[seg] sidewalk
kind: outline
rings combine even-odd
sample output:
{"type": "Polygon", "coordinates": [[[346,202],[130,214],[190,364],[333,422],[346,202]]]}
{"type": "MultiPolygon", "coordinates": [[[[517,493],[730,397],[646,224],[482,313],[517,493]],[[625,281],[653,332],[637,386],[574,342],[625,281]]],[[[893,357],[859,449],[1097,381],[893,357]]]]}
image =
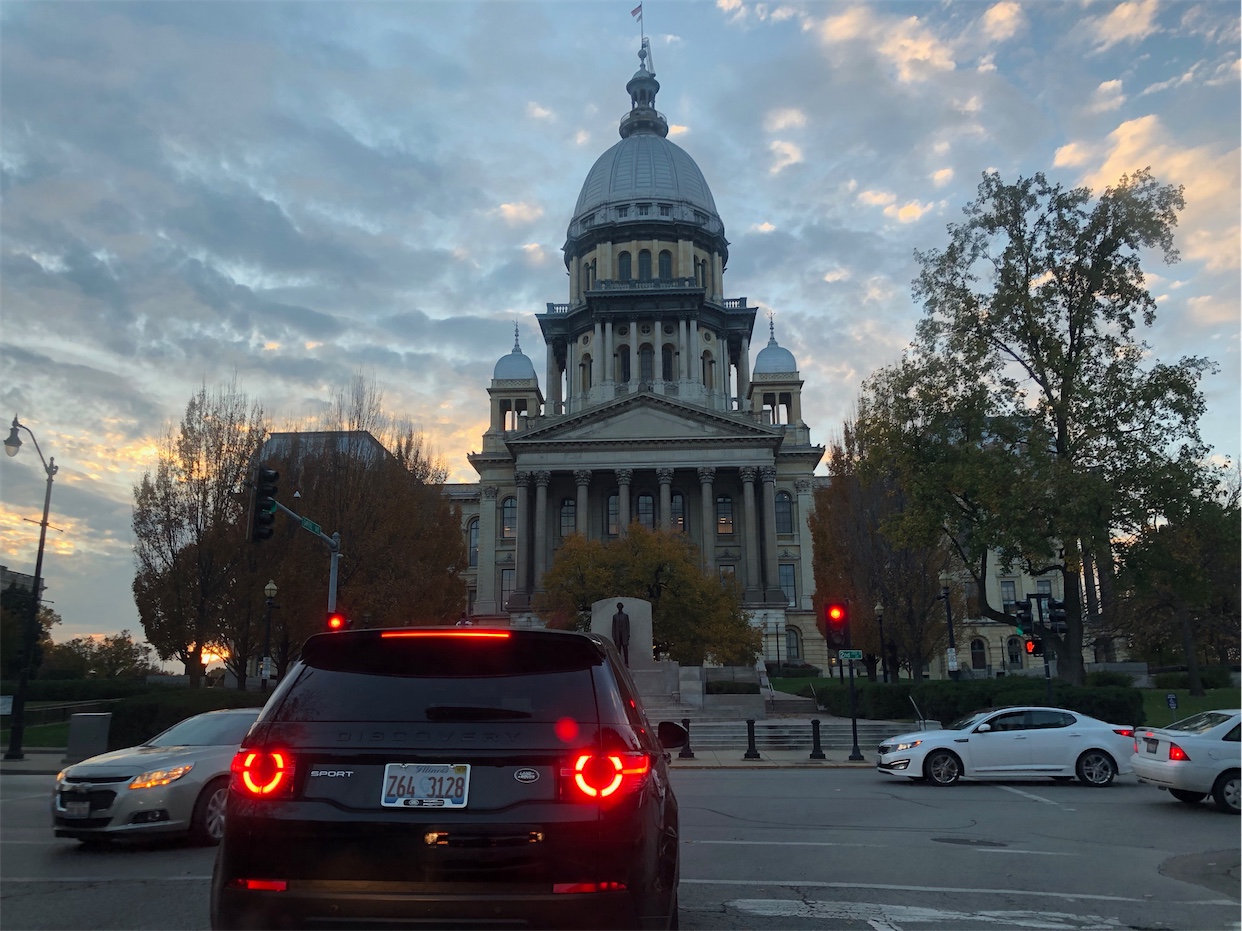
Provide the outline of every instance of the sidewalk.
{"type": "Polygon", "coordinates": [[[23,748],[24,760],[0,760],[0,776],[17,775],[42,775],[55,776],[65,767],[62,761],[66,753],[66,748],[23,748]]]}

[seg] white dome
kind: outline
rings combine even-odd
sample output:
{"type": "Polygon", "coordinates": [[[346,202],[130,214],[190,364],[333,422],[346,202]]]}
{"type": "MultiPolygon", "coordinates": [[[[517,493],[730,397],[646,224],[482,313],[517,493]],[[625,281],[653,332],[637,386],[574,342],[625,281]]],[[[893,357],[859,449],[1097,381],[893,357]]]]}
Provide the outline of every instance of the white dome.
{"type": "Polygon", "coordinates": [[[775,339],[774,330],[770,334],[769,342],[758,354],[755,361],[753,372],[757,374],[764,373],[770,374],[777,373],[797,373],[797,362],[790,351],[780,346],[775,339]]]}
{"type": "Polygon", "coordinates": [[[493,380],[533,380],[537,378],[533,364],[529,358],[521,351],[518,339],[517,328],[515,324],[515,343],[511,352],[501,357],[495,365],[493,376],[493,380]]]}

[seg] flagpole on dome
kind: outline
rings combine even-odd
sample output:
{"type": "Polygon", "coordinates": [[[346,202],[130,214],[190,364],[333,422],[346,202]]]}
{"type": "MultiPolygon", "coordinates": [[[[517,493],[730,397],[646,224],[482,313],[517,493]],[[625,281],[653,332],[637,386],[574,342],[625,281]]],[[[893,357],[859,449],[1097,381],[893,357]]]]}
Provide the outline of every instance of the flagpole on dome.
{"type": "Polygon", "coordinates": [[[641,43],[644,47],[646,44],[643,18],[643,10],[642,3],[639,3],[631,12],[632,17],[636,17],[640,26],[640,37],[641,43]]]}

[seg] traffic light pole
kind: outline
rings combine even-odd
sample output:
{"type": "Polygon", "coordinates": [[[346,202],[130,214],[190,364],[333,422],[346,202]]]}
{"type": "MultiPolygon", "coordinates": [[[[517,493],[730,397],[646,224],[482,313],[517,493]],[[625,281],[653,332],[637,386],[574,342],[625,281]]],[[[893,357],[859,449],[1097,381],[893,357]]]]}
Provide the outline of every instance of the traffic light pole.
{"type": "MultiPolygon", "coordinates": [[[[1053,703],[1053,691],[1048,654],[1048,644],[1046,636],[1040,638],[1044,641],[1043,658],[1046,688],[1046,702],[1050,707],[1053,703]]],[[[1043,603],[1045,599],[1050,599],[1051,595],[1047,593],[1037,593],[1027,596],[1035,601],[1038,614],[1037,624],[1043,634],[1047,633],[1043,618],[1043,603]]]]}
{"type": "Polygon", "coordinates": [[[298,514],[278,501],[273,499],[273,506],[300,523],[302,527],[318,537],[328,547],[330,554],[330,569],[328,603],[327,608],[328,612],[334,612],[336,608],[338,571],[338,565],[341,554],[340,550],[341,538],[339,532],[335,532],[330,536],[323,533],[320,525],[298,514]]]}
{"type": "MultiPolygon", "coordinates": [[[[852,739],[853,743],[849,761],[863,761],[864,757],[861,753],[858,741],[856,695],[854,677],[854,661],[852,657],[849,661],[849,683],[852,739]]],[[[851,626],[847,622],[846,631],[846,646],[851,647],[851,626]]]]}

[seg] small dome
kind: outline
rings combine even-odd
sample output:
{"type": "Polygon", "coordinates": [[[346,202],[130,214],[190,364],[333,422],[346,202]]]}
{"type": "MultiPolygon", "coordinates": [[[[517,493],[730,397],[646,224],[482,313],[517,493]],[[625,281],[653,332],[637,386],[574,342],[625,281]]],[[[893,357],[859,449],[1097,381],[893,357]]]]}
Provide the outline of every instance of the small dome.
{"type": "Polygon", "coordinates": [[[768,343],[758,354],[755,360],[753,372],[757,374],[764,373],[797,373],[797,363],[791,352],[778,344],[774,335],[774,326],[770,321],[770,338],[768,343]]]}
{"type": "Polygon", "coordinates": [[[496,364],[493,376],[493,380],[536,380],[536,375],[533,364],[529,358],[521,351],[518,339],[517,325],[515,323],[515,343],[511,352],[501,357],[496,364]]]}

